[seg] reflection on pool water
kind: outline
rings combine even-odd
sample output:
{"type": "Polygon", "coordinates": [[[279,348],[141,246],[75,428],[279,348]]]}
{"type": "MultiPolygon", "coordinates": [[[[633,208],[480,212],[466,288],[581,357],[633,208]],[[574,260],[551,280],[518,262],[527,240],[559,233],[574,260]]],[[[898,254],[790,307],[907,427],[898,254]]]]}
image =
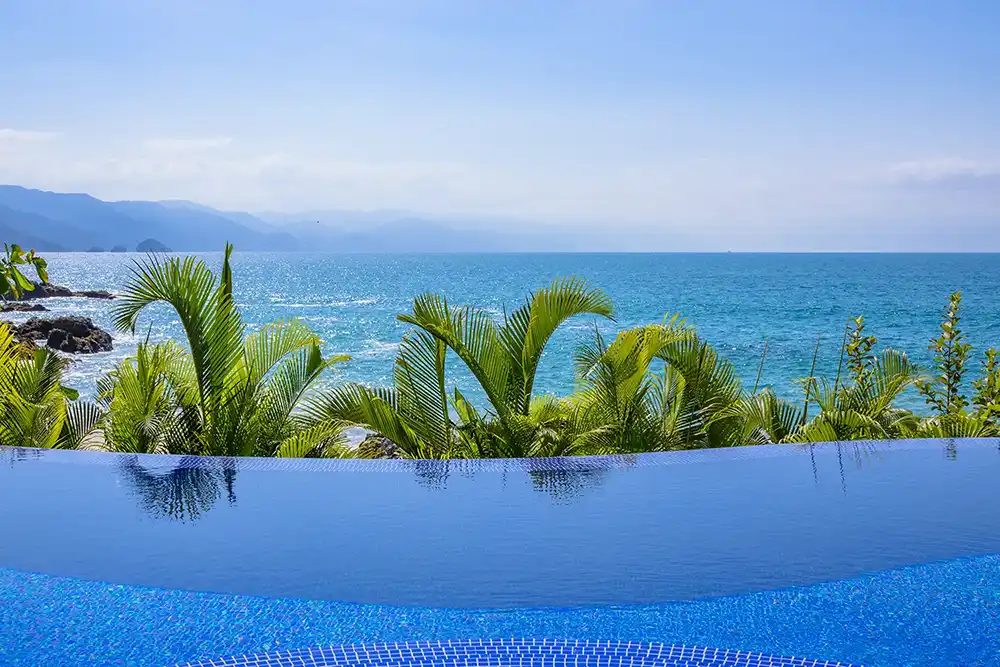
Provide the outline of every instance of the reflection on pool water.
{"type": "Polygon", "coordinates": [[[996,509],[1000,454],[996,441],[926,441],[759,448],[593,459],[431,463],[187,459],[5,450],[0,462],[0,665],[161,664],[287,648],[361,642],[525,637],[690,644],[874,665],[1000,665],[1000,513],[996,509]]]}

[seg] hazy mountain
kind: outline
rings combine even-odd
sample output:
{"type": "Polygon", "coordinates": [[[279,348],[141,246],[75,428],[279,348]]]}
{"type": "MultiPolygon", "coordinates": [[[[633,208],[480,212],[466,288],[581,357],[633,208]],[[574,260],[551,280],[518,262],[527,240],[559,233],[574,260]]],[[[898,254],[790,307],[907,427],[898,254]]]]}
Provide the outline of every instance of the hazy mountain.
{"type": "Polygon", "coordinates": [[[372,225],[366,228],[341,228],[316,222],[288,224],[287,229],[302,241],[304,247],[331,251],[384,253],[463,252],[508,252],[577,251],[595,247],[594,239],[587,235],[571,234],[541,227],[531,232],[493,229],[457,228],[440,221],[410,217],[372,225]]]}
{"type": "Polygon", "coordinates": [[[133,247],[139,240],[156,233],[144,235],[136,229],[137,221],[121,214],[104,202],[85,194],[68,194],[34,190],[16,186],[0,186],[0,206],[24,213],[32,214],[51,221],[46,223],[40,220],[26,230],[33,235],[73,250],[82,250],[94,246],[107,246],[122,244],[133,247]]]}
{"type": "Polygon", "coordinates": [[[58,252],[66,249],[66,246],[38,235],[40,230],[60,228],[63,232],[59,238],[74,237],[74,242],[79,241],[81,245],[87,242],[86,235],[79,230],[41,216],[0,206],[0,235],[3,241],[9,243],[16,243],[26,248],[34,248],[40,251],[58,252]]]}
{"type": "Polygon", "coordinates": [[[368,211],[334,210],[309,210],[301,212],[291,213],[263,212],[253,214],[257,218],[276,227],[310,224],[320,224],[342,229],[365,229],[397,221],[403,219],[418,217],[413,211],[385,209],[368,211]]]}
{"type": "Polygon", "coordinates": [[[256,214],[222,211],[186,200],[106,202],[85,194],[67,194],[33,190],[17,186],[0,186],[0,231],[5,239],[49,251],[63,249],[76,251],[121,246],[131,249],[143,240],[153,238],[175,251],[219,251],[228,240],[240,251],[289,250],[404,253],[409,252],[500,252],[571,251],[603,247],[592,235],[575,232],[571,234],[535,225],[530,230],[500,225],[491,229],[478,220],[454,224],[400,211],[308,211],[297,214],[256,214]]]}
{"type": "Polygon", "coordinates": [[[276,233],[281,232],[280,226],[272,224],[265,219],[245,212],[231,211],[221,211],[198,203],[185,200],[163,200],[158,203],[168,208],[193,210],[224,217],[255,231],[266,233],[276,233]]]}
{"type": "Polygon", "coordinates": [[[298,241],[286,232],[262,233],[237,222],[220,212],[204,207],[170,207],[158,202],[136,201],[110,203],[114,209],[148,225],[149,232],[142,237],[153,237],[175,250],[221,250],[227,240],[242,250],[298,250],[298,241]]]}
{"type": "Polygon", "coordinates": [[[30,245],[22,240],[31,237],[35,248],[82,250],[120,246],[132,248],[144,239],[155,238],[177,251],[221,250],[227,240],[234,243],[240,250],[296,250],[299,246],[297,239],[285,231],[276,230],[263,221],[258,221],[248,214],[228,214],[200,205],[138,201],[106,202],[85,194],[67,194],[0,185],[0,223],[3,227],[4,240],[30,245]]]}

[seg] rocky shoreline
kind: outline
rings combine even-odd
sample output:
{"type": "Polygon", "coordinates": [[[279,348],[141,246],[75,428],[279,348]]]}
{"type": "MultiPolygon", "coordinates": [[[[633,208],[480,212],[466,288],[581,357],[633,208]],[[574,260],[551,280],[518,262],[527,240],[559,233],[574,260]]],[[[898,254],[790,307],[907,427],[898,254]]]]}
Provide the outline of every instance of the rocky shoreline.
{"type": "MultiPolygon", "coordinates": [[[[33,317],[19,325],[7,322],[16,337],[24,346],[35,347],[40,343],[52,349],[71,354],[89,354],[113,350],[113,340],[111,334],[97,326],[90,318],[78,316],[56,316],[47,318],[33,317]]],[[[34,283],[34,289],[23,293],[20,298],[15,298],[10,293],[0,308],[0,312],[44,312],[48,310],[45,306],[33,302],[38,299],[68,297],[110,300],[116,298],[110,292],[99,290],[86,290],[76,291],[64,286],[47,283],[34,283]]]]}
{"type": "Polygon", "coordinates": [[[32,344],[44,340],[47,347],[63,352],[85,354],[109,351],[113,349],[112,338],[110,334],[94,324],[90,318],[75,316],[61,316],[45,319],[34,317],[22,324],[12,327],[16,338],[27,344],[32,344]]]}
{"type": "Polygon", "coordinates": [[[30,291],[24,291],[19,299],[10,294],[6,297],[8,301],[21,302],[47,298],[72,297],[104,299],[109,300],[115,298],[114,294],[101,290],[86,290],[76,291],[64,286],[47,283],[41,283],[33,282],[34,289],[30,291]]]}
{"type": "Polygon", "coordinates": [[[49,309],[39,304],[20,302],[10,302],[0,306],[0,312],[47,312],[49,309]]]}

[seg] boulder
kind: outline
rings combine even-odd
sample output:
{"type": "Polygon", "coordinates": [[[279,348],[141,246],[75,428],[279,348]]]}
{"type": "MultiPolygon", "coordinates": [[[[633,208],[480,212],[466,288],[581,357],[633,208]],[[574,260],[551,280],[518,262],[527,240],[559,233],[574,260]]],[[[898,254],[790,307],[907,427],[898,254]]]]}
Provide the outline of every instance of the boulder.
{"type": "Polygon", "coordinates": [[[110,300],[115,298],[114,295],[109,292],[102,290],[81,290],[73,293],[73,296],[80,297],[89,298],[110,300]]]}
{"type": "Polygon", "coordinates": [[[84,354],[108,351],[113,349],[112,337],[109,333],[98,327],[88,318],[76,316],[61,316],[47,319],[33,318],[14,328],[15,333],[19,339],[26,341],[45,340],[48,347],[63,352],[84,354]]]}
{"type": "Polygon", "coordinates": [[[48,309],[39,304],[20,302],[10,302],[0,306],[0,312],[46,312],[48,309]]]}
{"type": "Polygon", "coordinates": [[[397,445],[387,438],[373,434],[365,438],[357,447],[357,452],[361,458],[386,459],[398,459],[402,458],[397,445]]]}
{"type": "MultiPolygon", "coordinates": [[[[114,295],[109,292],[101,290],[90,290],[76,291],[64,286],[47,283],[41,283],[33,282],[34,289],[30,291],[24,291],[18,300],[23,301],[46,298],[63,297],[81,297],[103,299],[113,299],[114,295]]],[[[15,300],[12,294],[7,295],[8,300],[15,300]]]]}
{"type": "Polygon", "coordinates": [[[70,297],[74,296],[74,292],[68,287],[46,283],[33,282],[34,289],[30,291],[23,291],[21,300],[61,297],[70,297]]]}

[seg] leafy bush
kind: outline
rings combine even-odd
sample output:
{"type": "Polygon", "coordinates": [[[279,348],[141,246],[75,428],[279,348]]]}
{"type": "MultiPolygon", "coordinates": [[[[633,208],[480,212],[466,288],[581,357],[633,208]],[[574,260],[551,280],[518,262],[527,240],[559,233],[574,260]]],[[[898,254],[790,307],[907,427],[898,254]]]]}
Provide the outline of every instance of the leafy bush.
{"type": "MultiPolygon", "coordinates": [[[[114,309],[116,328],[133,333],[146,306],[163,302],[175,310],[186,332],[186,347],[175,341],[140,344],[136,353],[98,381],[98,404],[80,402],[60,381],[66,362],[49,349],[20,354],[8,327],[0,325],[0,443],[44,447],[79,447],[129,452],[233,456],[384,456],[418,458],[473,458],[613,454],[772,443],[922,437],[1000,436],[1000,352],[986,350],[969,398],[964,380],[972,350],[960,328],[961,293],[952,294],[930,349],[936,353],[933,370],[923,374],[901,350],[877,349],[879,339],[867,333],[861,315],[848,322],[841,345],[841,360],[834,380],[814,375],[820,340],[800,402],[787,402],[759,383],[767,352],[766,343],[755,383],[747,390],[730,362],[676,314],[659,324],[622,330],[609,342],[599,331],[573,355],[577,390],[565,397],[535,394],[535,373],[549,339],[568,320],[579,315],[613,318],[611,298],[578,278],[560,279],[532,294],[521,306],[497,319],[483,308],[451,305],[444,296],[424,293],[400,319],[414,327],[400,341],[391,388],[351,383],[320,390],[320,377],[347,356],[323,357],[320,338],[301,321],[275,321],[250,335],[234,300],[229,245],[218,277],[199,258],[154,258],[136,264],[131,281],[114,309]],[[457,361],[469,371],[486,403],[478,407],[448,380],[448,364],[457,361]],[[897,406],[901,395],[915,386],[932,410],[926,417],[897,406]],[[370,434],[362,447],[349,448],[343,435],[348,427],[360,427],[370,434]]],[[[17,266],[31,264],[44,274],[44,261],[13,246],[6,250],[11,289],[25,285],[17,266]]]]}

